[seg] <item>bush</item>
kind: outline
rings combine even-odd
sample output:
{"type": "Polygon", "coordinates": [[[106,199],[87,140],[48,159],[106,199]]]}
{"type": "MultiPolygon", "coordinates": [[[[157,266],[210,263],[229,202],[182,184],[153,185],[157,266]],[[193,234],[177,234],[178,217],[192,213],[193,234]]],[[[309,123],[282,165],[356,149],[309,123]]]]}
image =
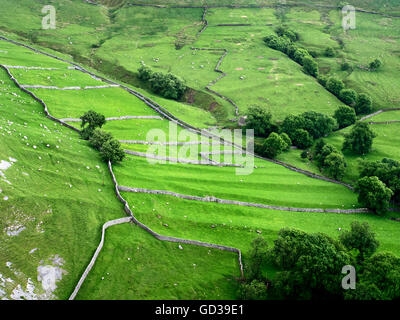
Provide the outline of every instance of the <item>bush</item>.
{"type": "Polygon", "coordinates": [[[88,140],[91,135],[96,128],[101,128],[106,122],[104,115],[102,115],[92,110],[91,110],[87,112],[82,116],[79,118],[82,120],[81,124],[81,128],[83,128],[80,133],[82,138],[86,140],[88,140]]]}
{"type": "Polygon", "coordinates": [[[343,292],[340,284],[343,276],[340,272],[344,265],[350,264],[351,258],[343,246],[337,241],[321,233],[308,234],[300,230],[285,228],[278,231],[278,237],[274,242],[274,246],[270,252],[272,262],[281,270],[277,272],[272,283],[273,291],[277,298],[290,299],[310,299],[315,295],[321,298],[321,294],[340,296],[343,292]]]}
{"type": "Polygon", "coordinates": [[[341,89],[342,91],[345,87],[344,83],[339,79],[335,77],[331,77],[327,80],[326,84],[326,88],[335,95],[338,96],[340,95],[341,89]]]}
{"type": "Polygon", "coordinates": [[[296,42],[299,38],[299,37],[298,33],[295,32],[287,28],[288,27],[279,26],[275,31],[279,37],[286,37],[292,41],[292,42],[296,42]]]}
{"type": "Polygon", "coordinates": [[[305,57],[309,57],[312,58],[309,54],[307,50],[302,48],[298,48],[294,53],[293,59],[298,63],[301,65],[303,65],[303,60],[305,57]]]}
{"type": "Polygon", "coordinates": [[[313,142],[313,140],[309,133],[306,130],[302,129],[297,129],[294,133],[293,142],[295,145],[301,149],[306,149],[312,146],[313,142]]]}
{"type": "Polygon", "coordinates": [[[277,130],[276,126],[272,122],[272,117],[271,113],[262,108],[257,106],[252,106],[248,110],[245,129],[254,129],[254,135],[261,137],[268,137],[272,132],[277,130]]]}
{"type": "Polygon", "coordinates": [[[101,146],[107,141],[112,139],[112,134],[99,129],[95,129],[92,134],[89,138],[89,142],[94,149],[99,150],[100,150],[101,146]]]}
{"type": "Polygon", "coordinates": [[[325,142],[321,140],[316,145],[314,154],[314,158],[317,163],[317,166],[320,168],[324,167],[325,163],[325,159],[332,153],[339,153],[339,152],[333,145],[327,144],[325,142]],[[323,145],[320,144],[323,143],[323,145]]]}
{"type": "Polygon", "coordinates": [[[367,154],[371,149],[373,141],[376,135],[370,128],[368,124],[364,122],[357,122],[352,129],[350,133],[345,136],[345,140],[343,144],[343,150],[349,150],[361,155],[367,154]]]}
{"type": "Polygon", "coordinates": [[[138,70],[139,76],[138,74],[139,79],[143,81],[147,81],[151,78],[153,74],[152,70],[148,67],[144,65],[142,65],[138,70]]]}
{"type": "Polygon", "coordinates": [[[370,96],[366,94],[362,93],[358,95],[357,104],[356,102],[355,108],[357,115],[362,114],[370,114],[372,111],[372,100],[370,96]]]}
{"type": "Polygon", "coordinates": [[[319,75],[317,78],[318,82],[323,86],[326,87],[328,79],[328,77],[324,75],[319,75]]]}
{"type": "Polygon", "coordinates": [[[390,200],[393,194],[393,192],[381,181],[375,176],[370,177],[366,177],[359,179],[356,186],[355,191],[359,193],[358,202],[362,205],[372,210],[379,215],[384,214],[389,207],[390,200]]]}
{"type": "Polygon", "coordinates": [[[267,297],[267,288],[265,283],[261,281],[255,280],[251,281],[253,282],[248,283],[244,283],[240,284],[239,289],[239,299],[244,300],[265,300],[267,297]]]}
{"type": "Polygon", "coordinates": [[[376,176],[389,188],[393,191],[392,200],[397,203],[400,203],[400,162],[392,159],[385,158],[381,161],[360,161],[360,178],[367,177],[376,176]]]}
{"type": "Polygon", "coordinates": [[[344,71],[353,70],[353,68],[350,63],[346,62],[343,62],[341,65],[341,70],[344,71]]]}
{"type": "Polygon", "coordinates": [[[336,120],[333,118],[324,114],[312,111],[308,111],[301,114],[300,116],[304,118],[304,125],[302,128],[309,132],[314,139],[320,138],[329,135],[337,126],[336,120]]]}
{"type": "Polygon", "coordinates": [[[292,142],[290,138],[286,133],[282,132],[280,135],[280,136],[286,144],[287,146],[288,147],[284,149],[285,151],[289,150],[292,145],[292,142]]]}
{"type": "Polygon", "coordinates": [[[103,161],[107,162],[109,161],[112,163],[117,163],[123,160],[125,156],[125,154],[118,140],[114,139],[112,139],[107,141],[101,146],[100,150],[100,154],[103,160],[103,161]]]}
{"type": "Polygon", "coordinates": [[[171,74],[164,74],[160,72],[155,72],[149,80],[152,91],[166,98],[173,99],[177,100],[181,98],[185,91],[186,87],[182,80],[171,74]]]}
{"type": "Polygon", "coordinates": [[[351,231],[344,231],[341,233],[339,238],[341,242],[346,248],[350,250],[355,249],[358,251],[358,261],[361,262],[374,254],[376,250],[379,246],[379,242],[375,239],[375,234],[370,228],[369,224],[365,222],[361,223],[357,221],[351,223],[351,231]]]}
{"type": "Polygon", "coordinates": [[[343,128],[351,125],[355,123],[357,118],[355,110],[353,108],[346,106],[340,106],[335,112],[334,117],[336,120],[339,126],[339,128],[343,128]]]}
{"type": "Polygon", "coordinates": [[[374,71],[378,69],[382,66],[382,61],[378,58],[376,59],[370,63],[369,68],[374,71]]]}
{"type": "Polygon", "coordinates": [[[168,74],[164,74],[160,72],[153,72],[149,67],[142,65],[138,70],[139,74],[138,76],[140,80],[145,81],[149,83],[152,91],[166,98],[179,100],[182,97],[187,88],[183,81],[179,78],[169,73],[168,74]]]}
{"type": "Polygon", "coordinates": [[[326,157],[324,161],[324,165],[325,171],[329,177],[339,180],[341,180],[344,176],[346,168],[346,163],[344,158],[342,154],[333,152],[326,157]]]}
{"type": "Polygon", "coordinates": [[[358,96],[354,89],[344,89],[340,91],[339,98],[346,104],[350,106],[355,107],[357,100],[358,96]]]}
{"type": "Polygon", "coordinates": [[[277,133],[273,132],[272,132],[267,139],[266,138],[263,144],[263,155],[267,157],[268,158],[274,158],[287,148],[287,144],[286,143],[277,133]]]}
{"type": "Polygon", "coordinates": [[[318,64],[315,61],[311,56],[305,56],[303,59],[303,68],[306,73],[311,75],[312,76],[317,77],[319,72],[318,68],[318,64]]]}

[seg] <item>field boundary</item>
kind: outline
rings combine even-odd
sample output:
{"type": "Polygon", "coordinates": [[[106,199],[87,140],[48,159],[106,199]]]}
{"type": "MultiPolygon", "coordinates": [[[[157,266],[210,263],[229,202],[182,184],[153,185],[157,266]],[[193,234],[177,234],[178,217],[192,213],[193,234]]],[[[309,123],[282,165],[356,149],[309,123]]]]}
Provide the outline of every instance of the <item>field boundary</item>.
{"type": "MultiPolygon", "coordinates": [[[[185,5],[179,6],[172,6],[156,4],[145,4],[129,3],[125,5],[128,7],[131,6],[147,7],[151,7],[161,9],[166,9],[170,8],[177,9],[199,9],[205,6],[183,6],[185,5]]],[[[244,5],[239,4],[235,5],[210,5],[206,8],[219,8],[242,9],[240,8],[249,9],[275,8],[276,8],[276,5],[255,5],[257,4],[251,5],[244,5]]],[[[338,10],[343,8],[339,6],[316,4],[312,4],[301,2],[299,3],[280,3],[279,6],[296,7],[314,7],[332,9],[336,9],[338,10]]],[[[396,18],[400,18],[400,15],[389,15],[375,11],[365,10],[361,8],[355,8],[355,12],[365,13],[384,16],[385,17],[396,18]]],[[[86,2],[94,4],[89,0],[85,0],[86,2]]]]}
{"type": "Polygon", "coordinates": [[[91,260],[87,266],[79,281],[70,297],[69,296],[69,300],[74,300],[82,285],[89,273],[93,267],[102,249],[104,244],[105,232],[109,227],[116,225],[132,222],[132,218],[130,217],[124,217],[122,218],[121,218],[109,221],[103,224],[102,229],[102,233],[100,242],[91,260]]]}
{"type": "Polygon", "coordinates": [[[244,166],[237,164],[231,163],[215,162],[209,159],[205,159],[208,161],[194,160],[180,158],[166,157],[154,155],[146,153],[128,150],[124,150],[125,153],[130,155],[142,157],[149,159],[151,159],[163,161],[167,161],[181,163],[197,165],[205,165],[223,167],[244,167],[244,166]]]}
{"type": "MultiPolygon", "coordinates": [[[[224,48],[220,49],[216,48],[199,48],[191,47],[191,50],[210,51],[220,51],[224,52],[218,61],[216,67],[214,68],[214,72],[221,73],[221,76],[220,76],[216,79],[212,81],[205,87],[206,91],[216,95],[229,103],[234,106],[235,110],[235,114],[237,118],[239,115],[239,108],[235,102],[221,94],[211,89],[210,87],[214,86],[215,84],[223,78],[227,76],[228,75],[221,70],[219,68],[227,54],[228,54],[228,50],[224,48]]],[[[208,26],[208,22],[206,18],[208,7],[203,7],[204,11],[202,16],[203,28],[198,32],[197,37],[197,38],[206,30],[208,26]]]]}
{"type": "Polygon", "coordinates": [[[4,65],[0,64],[0,67],[4,69],[7,73],[12,81],[15,83],[18,88],[26,93],[32,97],[44,107],[44,112],[47,118],[48,118],[59,123],[64,126],[77,132],[80,132],[80,130],[70,125],[63,121],[52,116],[49,112],[46,104],[42,99],[38,98],[35,94],[21,86],[17,80],[11,73],[8,68],[4,65]]]}
{"type": "Polygon", "coordinates": [[[396,111],[400,111],[400,108],[388,108],[386,109],[382,109],[370,114],[365,116],[359,119],[361,120],[358,121],[363,121],[374,116],[384,112],[396,111]]]}
{"type": "Polygon", "coordinates": [[[128,203],[121,195],[119,190],[121,188],[118,184],[117,180],[113,171],[111,162],[108,162],[108,167],[115,187],[115,191],[118,199],[123,203],[125,212],[132,218],[134,223],[146,231],[159,240],[163,241],[174,242],[178,243],[195,245],[205,247],[234,252],[238,254],[239,265],[240,269],[241,277],[244,277],[241,250],[237,248],[220,245],[204,242],[194,240],[182,239],[168,236],[164,236],[157,233],[142,223],[138,220],[136,218],[130,208],[128,203]]]}
{"type": "Polygon", "coordinates": [[[233,200],[229,200],[217,198],[213,196],[208,196],[202,197],[182,194],[169,191],[138,188],[119,186],[119,191],[137,193],[156,194],[160,194],[167,195],[187,200],[190,200],[206,202],[213,202],[221,204],[237,205],[240,206],[255,207],[274,210],[296,212],[306,212],[329,213],[342,213],[346,214],[363,213],[368,213],[371,211],[367,208],[349,209],[332,209],[310,208],[302,208],[288,207],[274,206],[263,204],[246,202],[233,200]]]}

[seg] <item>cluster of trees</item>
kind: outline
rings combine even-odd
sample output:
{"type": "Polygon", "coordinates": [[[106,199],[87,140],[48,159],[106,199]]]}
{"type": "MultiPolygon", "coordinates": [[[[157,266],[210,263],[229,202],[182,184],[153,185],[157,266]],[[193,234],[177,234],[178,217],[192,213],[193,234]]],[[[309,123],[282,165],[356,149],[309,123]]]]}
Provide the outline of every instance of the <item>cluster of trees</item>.
{"type": "MultiPolygon", "coordinates": [[[[357,114],[367,114],[372,112],[372,100],[370,96],[364,93],[358,94],[355,90],[346,88],[342,80],[334,76],[328,77],[323,75],[319,75],[318,63],[315,61],[313,53],[303,48],[298,47],[295,43],[299,38],[298,34],[293,31],[283,27],[279,27],[276,31],[277,35],[270,35],[264,38],[264,41],[268,47],[282,52],[289,56],[293,60],[302,65],[305,72],[310,75],[318,79],[319,83],[336,96],[346,104],[354,108],[357,114]]],[[[374,70],[380,67],[382,63],[378,58],[371,63],[370,68],[374,70]]],[[[327,47],[324,54],[329,57],[335,56],[335,52],[333,48],[327,47]]]]}
{"type": "Polygon", "coordinates": [[[99,151],[102,159],[106,162],[117,163],[123,160],[125,154],[118,140],[114,139],[111,133],[106,132],[100,129],[106,122],[105,116],[94,111],[90,110],[80,117],[81,121],[82,119],[81,126],[82,129],[80,134],[83,139],[88,140],[91,146],[95,149],[99,151]]]}
{"type": "Polygon", "coordinates": [[[321,138],[315,145],[313,152],[309,153],[306,150],[302,155],[303,158],[309,156],[310,160],[314,160],[318,168],[322,171],[328,176],[337,180],[341,180],[344,176],[347,165],[344,157],[342,153],[336,149],[333,145],[328,144],[321,138]]]}
{"type": "Polygon", "coordinates": [[[319,73],[318,65],[309,51],[296,45],[295,43],[299,38],[297,33],[284,27],[279,27],[276,31],[277,35],[270,35],[264,38],[264,41],[268,47],[282,52],[289,56],[293,60],[303,66],[303,70],[308,74],[317,77],[319,73]]]}
{"type": "Polygon", "coordinates": [[[372,109],[372,101],[371,97],[367,94],[363,93],[358,94],[355,90],[346,88],[342,80],[334,76],[328,77],[322,75],[318,77],[319,83],[325,87],[329,91],[336,96],[343,102],[354,109],[357,115],[362,114],[367,114],[371,113],[372,109]]]}
{"type": "Polygon", "coordinates": [[[252,243],[252,248],[246,260],[245,267],[245,278],[240,285],[238,296],[242,299],[339,299],[395,299],[400,297],[400,271],[399,258],[390,253],[375,253],[380,244],[367,223],[352,222],[350,230],[342,232],[338,241],[322,233],[309,234],[299,230],[286,228],[280,230],[272,248],[269,248],[265,240],[261,237],[256,238],[252,243]],[[356,270],[356,290],[344,290],[341,285],[343,280],[342,268],[347,265],[353,265],[356,270]],[[273,264],[279,270],[272,279],[264,271],[267,264],[273,264]]]}
{"type": "Polygon", "coordinates": [[[313,145],[314,140],[328,135],[337,128],[337,124],[334,118],[317,112],[312,111],[308,111],[298,115],[290,115],[286,117],[283,121],[281,125],[281,131],[286,133],[291,139],[293,144],[301,149],[307,149],[313,145]]]}
{"type": "Polygon", "coordinates": [[[182,97],[185,92],[187,88],[183,81],[179,78],[169,73],[165,74],[160,72],[153,72],[148,66],[142,65],[138,70],[139,76],[138,74],[139,79],[148,83],[149,83],[150,87],[153,92],[162,96],[169,99],[173,99],[178,100],[182,97]]]}
{"type": "Polygon", "coordinates": [[[360,171],[359,179],[356,186],[356,190],[359,194],[358,201],[364,206],[373,210],[378,214],[384,214],[389,207],[390,203],[400,204],[400,162],[392,159],[385,158],[380,161],[370,161],[362,160],[359,167],[360,171]]]}
{"type": "MultiPolygon", "coordinates": [[[[323,139],[319,139],[311,151],[305,150],[301,155],[302,158],[307,158],[312,161],[314,161],[318,168],[326,175],[337,180],[340,180],[344,177],[347,165],[344,157],[341,151],[337,150],[333,145],[326,143],[323,139]]],[[[348,135],[345,135],[345,139],[342,147],[342,151],[351,151],[357,154],[363,155],[367,153],[371,150],[372,145],[375,134],[370,128],[368,124],[363,122],[357,122],[348,135]]],[[[354,110],[346,106],[339,108],[334,116],[338,119],[338,123],[350,125],[354,118],[354,110]],[[346,109],[350,109],[351,113],[346,109]]]]}
{"type": "MultiPolygon", "coordinates": [[[[279,126],[273,122],[271,113],[260,107],[249,107],[247,116],[245,129],[254,129],[255,136],[266,138],[262,143],[255,143],[255,152],[261,155],[272,159],[282,152],[289,149],[291,145],[296,146],[301,149],[308,149],[314,144],[314,140],[327,136],[338,127],[335,118],[319,113],[312,111],[305,112],[299,115],[288,115],[279,126]]],[[[345,113],[338,112],[338,122],[342,125],[346,123],[350,124],[353,120],[345,113]]]]}

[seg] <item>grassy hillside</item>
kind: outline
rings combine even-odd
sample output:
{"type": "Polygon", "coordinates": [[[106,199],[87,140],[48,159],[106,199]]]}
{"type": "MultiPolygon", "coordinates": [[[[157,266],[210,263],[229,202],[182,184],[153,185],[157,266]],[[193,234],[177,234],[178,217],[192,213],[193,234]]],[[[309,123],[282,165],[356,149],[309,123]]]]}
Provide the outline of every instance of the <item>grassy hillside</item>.
{"type": "MultiPolygon", "coordinates": [[[[67,299],[72,291],[91,258],[100,239],[101,227],[106,221],[124,216],[121,204],[115,196],[114,187],[107,168],[95,151],[73,131],[45,118],[42,106],[15,86],[3,69],[0,75],[1,90],[0,95],[0,133],[2,137],[0,141],[0,207],[3,217],[0,223],[1,236],[0,249],[0,298],[25,299],[67,299]],[[44,266],[54,268],[62,277],[56,281],[56,290],[45,291],[38,276],[44,266]]],[[[186,245],[181,254],[182,264],[169,264],[168,269],[171,274],[181,275],[182,268],[186,268],[188,275],[183,288],[167,289],[162,297],[167,299],[212,298],[233,298],[235,294],[235,283],[232,277],[238,274],[237,256],[214,250],[206,251],[186,245]],[[194,261],[199,267],[200,274],[197,278],[190,276],[193,266],[184,265],[185,261],[194,261]],[[204,280],[209,276],[216,280],[206,291],[204,280]],[[210,264],[217,265],[212,271],[205,267],[210,264]]],[[[153,291],[147,291],[150,278],[154,289],[164,284],[165,278],[156,279],[150,274],[141,276],[151,257],[146,249],[144,255],[148,258],[138,257],[134,261],[134,268],[128,275],[119,264],[113,276],[129,275],[137,279],[128,287],[125,280],[119,284],[120,292],[127,292],[127,296],[116,296],[114,290],[106,291],[100,296],[91,290],[82,293],[78,298],[83,299],[139,298],[148,299],[160,297],[153,291]]],[[[64,70],[67,77],[61,76],[62,71],[56,70],[54,76],[46,70],[35,70],[30,74],[21,69],[11,69],[22,79],[37,79],[45,85],[83,85],[81,73],[68,71],[67,66],[42,55],[35,55],[34,66],[40,65],[46,67],[52,65],[64,70]]],[[[152,251],[158,258],[164,253],[164,259],[152,263],[155,270],[165,268],[165,263],[175,246],[161,243],[143,232],[128,226],[119,233],[117,226],[116,239],[106,239],[106,246],[113,247],[123,241],[130,249],[135,241],[152,251]]],[[[30,59],[23,60],[22,55],[30,56],[30,52],[15,45],[11,46],[2,41],[0,45],[2,58],[7,57],[7,63],[11,65],[29,64],[30,59]]],[[[152,110],[142,106],[138,104],[140,112],[152,110]]],[[[122,260],[125,256],[119,253],[116,258],[122,260]]],[[[100,261],[96,265],[106,266],[100,261]]],[[[100,95],[98,101],[105,100],[100,95]]],[[[134,103],[140,100],[132,99],[134,103]]]]}
{"type": "Polygon", "coordinates": [[[113,195],[113,186],[106,167],[95,152],[73,132],[45,118],[41,106],[29,96],[18,90],[2,69],[0,75],[1,84],[0,107],[1,112],[0,123],[1,136],[0,143],[0,161],[12,164],[8,169],[0,171],[0,210],[2,217],[0,224],[0,272],[3,278],[9,278],[15,281],[0,290],[0,297],[29,298],[29,283],[33,284],[32,294],[38,297],[50,297],[50,293],[63,300],[68,297],[89,260],[99,240],[101,225],[108,220],[120,217],[123,213],[120,204],[113,195]],[[38,267],[51,263],[51,259],[57,255],[63,259],[63,266],[53,265],[66,271],[57,285],[55,292],[44,292],[40,283],[37,279],[38,267]],[[21,285],[20,291],[16,285],[21,285]],[[10,261],[11,267],[6,266],[10,261]]]}

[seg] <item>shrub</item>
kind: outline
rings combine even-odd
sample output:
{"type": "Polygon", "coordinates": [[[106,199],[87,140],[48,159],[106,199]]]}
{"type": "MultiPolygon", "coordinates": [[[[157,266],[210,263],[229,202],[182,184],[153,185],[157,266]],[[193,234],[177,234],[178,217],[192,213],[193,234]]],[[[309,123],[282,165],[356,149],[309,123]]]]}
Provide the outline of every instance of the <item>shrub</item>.
{"type": "Polygon", "coordinates": [[[378,69],[382,66],[382,61],[378,58],[376,59],[370,63],[369,68],[374,71],[378,69]]]}
{"type": "Polygon", "coordinates": [[[376,250],[379,246],[379,242],[375,239],[375,233],[371,229],[367,222],[361,223],[357,221],[353,221],[351,224],[351,230],[342,232],[339,238],[341,242],[346,248],[350,250],[355,249],[358,251],[358,261],[361,262],[374,254],[376,250]]]}
{"type": "Polygon", "coordinates": [[[272,132],[267,139],[266,138],[263,144],[263,155],[267,157],[268,158],[274,158],[287,148],[287,144],[286,143],[277,133],[273,132],[272,132]]]}
{"type": "Polygon", "coordinates": [[[253,106],[248,109],[245,129],[254,129],[254,135],[261,137],[269,137],[270,133],[276,130],[276,126],[272,122],[272,117],[271,113],[262,108],[257,106],[253,106]]]}
{"type": "Polygon", "coordinates": [[[144,65],[142,65],[138,70],[139,76],[138,74],[139,79],[143,81],[147,81],[151,78],[153,74],[152,70],[148,67],[144,65]]]}
{"type": "Polygon", "coordinates": [[[349,150],[355,153],[363,155],[368,153],[371,149],[373,141],[376,135],[370,128],[368,124],[364,122],[357,122],[352,129],[350,133],[345,136],[345,140],[343,144],[343,150],[349,150]]]}
{"type": "Polygon", "coordinates": [[[326,87],[328,79],[328,77],[324,75],[319,75],[317,78],[318,82],[323,86],[326,87]]]}
{"type": "Polygon", "coordinates": [[[160,72],[153,72],[149,67],[142,65],[138,70],[139,73],[138,78],[149,83],[152,91],[166,98],[173,99],[180,99],[186,90],[187,88],[183,81],[179,78],[169,73],[168,74],[164,74],[160,72]]]}
{"type": "Polygon", "coordinates": [[[100,150],[101,146],[107,141],[112,139],[112,134],[99,129],[95,129],[92,134],[89,138],[89,142],[94,149],[99,150],[100,150]]]}
{"type": "Polygon", "coordinates": [[[341,65],[341,70],[344,71],[353,70],[353,68],[350,63],[346,62],[343,62],[341,65]]]}
{"type": "Polygon", "coordinates": [[[312,76],[317,77],[319,72],[318,68],[318,64],[315,61],[311,56],[305,56],[303,59],[303,67],[304,71],[312,76]]]}
{"type": "Polygon", "coordinates": [[[83,128],[80,133],[82,138],[86,140],[88,140],[91,135],[96,128],[101,128],[106,122],[104,115],[102,115],[92,110],[91,110],[87,112],[82,116],[79,118],[82,120],[81,124],[81,128],[83,128]]]}
{"type": "Polygon", "coordinates": [[[335,112],[334,117],[336,120],[339,126],[339,128],[343,128],[351,125],[355,123],[357,118],[355,110],[353,108],[346,106],[340,106],[335,112]]]}
{"type": "Polygon", "coordinates": [[[294,53],[293,59],[298,63],[302,65],[303,65],[303,59],[306,57],[311,57],[306,49],[300,48],[298,48],[294,53]]]}
{"type": "Polygon", "coordinates": [[[286,143],[287,147],[288,148],[283,149],[286,151],[289,150],[292,144],[292,142],[290,138],[286,133],[282,132],[280,135],[280,136],[285,143],[286,143]]]}
{"type": "Polygon", "coordinates": [[[294,133],[293,142],[296,146],[302,149],[306,149],[312,146],[313,142],[313,140],[309,133],[306,130],[302,129],[297,129],[294,133]]]}
{"type": "Polygon", "coordinates": [[[286,117],[285,118],[281,125],[281,131],[287,134],[293,142],[294,134],[294,132],[298,129],[303,129],[305,126],[305,121],[304,117],[296,115],[290,115],[286,117]]]}
{"type": "Polygon", "coordinates": [[[326,84],[326,88],[335,95],[338,96],[340,95],[341,90],[343,90],[345,86],[343,82],[339,79],[335,77],[331,77],[327,80],[326,84]]]}
{"type": "Polygon", "coordinates": [[[103,160],[103,161],[107,162],[109,161],[112,163],[117,163],[121,161],[122,161],[125,156],[125,154],[118,140],[114,139],[110,139],[112,140],[108,140],[104,143],[103,144],[100,149],[100,154],[103,160]]]}
{"type": "Polygon", "coordinates": [[[339,97],[343,102],[350,106],[355,107],[357,100],[358,96],[354,89],[342,89],[340,92],[339,97]]]}
{"type": "Polygon", "coordinates": [[[267,288],[265,283],[261,281],[255,280],[254,280],[249,283],[241,283],[239,287],[239,293],[238,291],[239,299],[244,300],[265,300],[267,297],[267,288]]]}
{"type": "Polygon", "coordinates": [[[371,177],[366,177],[359,179],[356,186],[355,191],[359,193],[358,202],[362,205],[372,210],[379,215],[384,214],[389,207],[389,203],[393,193],[377,176],[373,176],[371,177]]]}
{"type": "Polygon", "coordinates": [[[325,159],[332,153],[339,153],[339,151],[332,145],[328,144],[325,143],[323,146],[319,145],[317,145],[321,143],[322,142],[318,142],[316,146],[315,151],[314,158],[317,163],[317,166],[321,168],[325,166],[325,159]]]}
{"type": "Polygon", "coordinates": [[[357,104],[356,102],[355,108],[357,115],[362,114],[368,114],[372,112],[372,100],[370,96],[366,94],[362,93],[358,95],[357,104]]]}
{"type": "Polygon", "coordinates": [[[346,165],[345,159],[344,159],[343,155],[335,152],[332,152],[325,158],[324,163],[325,172],[332,178],[339,180],[343,178],[345,173],[346,165]]]}
{"type": "Polygon", "coordinates": [[[314,139],[315,139],[329,135],[337,126],[335,119],[331,117],[324,114],[312,111],[308,111],[301,114],[300,116],[304,118],[304,125],[302,128],[309,132],[314,139]]]}

